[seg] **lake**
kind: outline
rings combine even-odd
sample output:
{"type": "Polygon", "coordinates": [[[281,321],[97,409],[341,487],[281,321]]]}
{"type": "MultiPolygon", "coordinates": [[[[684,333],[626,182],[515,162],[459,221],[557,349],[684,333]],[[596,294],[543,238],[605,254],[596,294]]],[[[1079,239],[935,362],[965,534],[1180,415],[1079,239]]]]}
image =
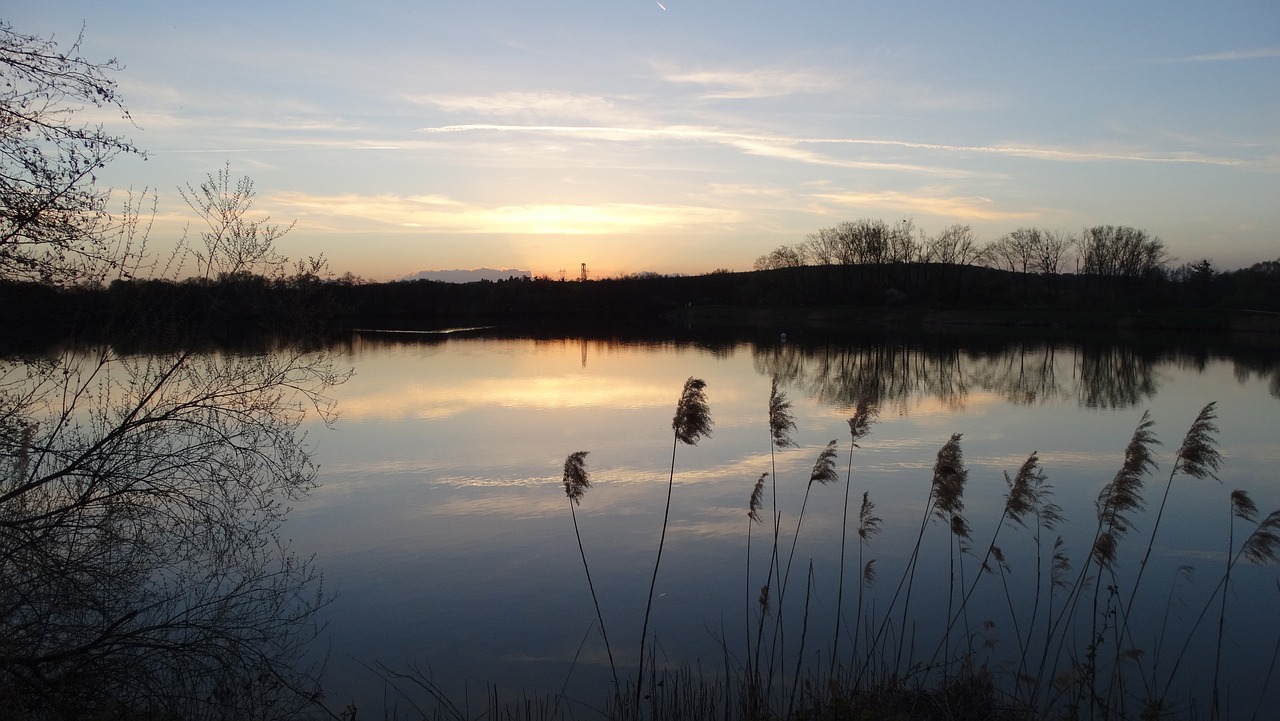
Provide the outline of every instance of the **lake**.
{"type": "MultiPolygon", "coordinates": [[[[1086,564],[1097,523],[1095,499],[1124,462],[1124,449],[1147,411],[1160,441],[1144,504],[1117,556],[1122,574],[1138,568],[1179,444],[1204,405],[1217,402],[1222,481],[1176,476],[1138,595],[1131,641],[1147,671],[1171,661],[1222,575],[1231,532],[1236,548],[1252,527],[1230,517],[1229,492],[1247,488],[1264,516],[1280,504],[1280,365],[1265,351],[1230,353],[1136,343],[1077,343],[1003,339],[720,341],[495,337],[469,330],[455,333],[356,333],[340,351],[356,375],[334,391],[341,414],[335,428],[309,427],[323,485],[291,515],[284,531],[298,551],[314,553],[332,600],[325,612],[329,703],[335,710],[354,700],[363,713],[406,703],[397,685],[421,702],[426,694],[379,668],[425,675],[458,702],[481,703],[490,683],[502,694],[560,692],[598,707],[612,679],[561,478],[566,455],[583,450],[593,484],[575,510],[578,528],[619,673],[633,676],[672,466],[672,416],[686,378],[704,379],[714,428],[710,438],[676,448],[670,514],[650,622],[659,665],[699,664],[711,674],[743,656],[769,563],[771,486],[761,524],[749,529],[748,498],[762,472],[775,480],[784,564],[806,489],[809,495],[789,577],[786,654],[795,657],[806,607],[805,665],[825,668],[836,638],[842,524],[848,479],[850,522],[838,658],[851,655],[859,566],[855,516],[865,490],[883,523],[862,556],[874,560],[879,579],[865,590],[865,609],[886,608],[906,569],[926,511],[937,452],[957,432],[968,472],[964,515],[972,529],[969,555],[955,563],[947,525],[932,522],[925,528],[911,602],[908,647],[927,662],[941,636],[953,567],[971,584],[1000,520],[1009,476],[1035,451],[1066,521],[1042,539],[1045,548],[1060,534],[1074,574],[1086,564]],[[773,378],[793,405],[796,447],[772,451],[767,407],[773,378]],[[814,462],[831,439],[837,439],[837,483],[808,487],[814,462]],[[878,411],[869,433],[851,453],[848,420],[863,397],[878,411]]],[[[1010,568],[983,578],[964,623],[980,635],[976,659],[1006,676],[1037,597],[1034,529],[1006,525],[998,539],[1010,568]]],[[[1231,699],[1250,708],[1261,691],[1280,627],[1276,568],[1241,563],[1232,571],[1223,656],[1231,699]]],[[[1196,628],[1174,689],[1195,688],[1211,676],[1218,606],[1215,600],[1208,620],[1196,628]]]]}

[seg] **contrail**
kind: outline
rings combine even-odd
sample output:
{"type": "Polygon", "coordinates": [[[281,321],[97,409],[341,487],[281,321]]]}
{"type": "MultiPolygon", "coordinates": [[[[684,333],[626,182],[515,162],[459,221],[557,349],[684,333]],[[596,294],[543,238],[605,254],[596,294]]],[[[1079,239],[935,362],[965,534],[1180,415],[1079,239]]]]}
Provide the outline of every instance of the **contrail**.
{"type": "Polygon", "coordinates": [[[658,7],[659,7],[664,11],[668,10],[667,9],[661,2],[657,2],[658,7]]]}

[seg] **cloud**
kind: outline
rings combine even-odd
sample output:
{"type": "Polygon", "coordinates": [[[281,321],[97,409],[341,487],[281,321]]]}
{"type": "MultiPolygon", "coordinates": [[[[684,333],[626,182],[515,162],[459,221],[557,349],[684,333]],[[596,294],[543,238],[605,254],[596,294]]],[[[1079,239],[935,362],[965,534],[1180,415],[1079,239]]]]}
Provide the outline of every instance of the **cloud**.
{"type": "Polygon", "coordinates": [[[668,204],[647,205],[623,203],[495,205],[469,203],[438,195],[405,196],[394,194],[370,195],[349,194],[335,195],[313,195],[300,192],[285,192],[272,195],[268,200],[274,212],[298,217],[314,228],[324,227],[331,231],[349,231],[355,228],[367,229],[371,222],[380,225],[380,233],[396,227],[414,232],[585,235],[603,234],[620,235],[648,232],[657,229],[685,229],[736,224],[743,219],[738,211],[718,207],[668,204]]]}
{"type": "MultiPolygon", "coordinates": [[[[749,155],[787,160],[808,164],[848,168],[887,170],[949,176],[972,175],[967,171],[941,167],[861,159],[844,159],[821,154],[801,147],[810,143],[855,142],[838,140],[794,138],[767,134],[736,132],[697,126],[673,126],[649,128],[594,126],[466,124],[421,128],[421,133],[436,134],[481,132],[516,133],[612,141],[617,142],[668,141],[698,142],[733,147],[749,155]]],[[[863,141],[869,144],[879,144],[874,141],[863,141]]]]}
{"type": "Polygon", "coordinates": [[[1248,50],[1227,51],[1221,52],[1195,55],[1179,59],[1175,62],[1223,62],[1275,58],[1280,58],[1280,47],[1271,47],[1248,50]]]}
{"type": "Polygon", "coordinates": [[[688,84],[708,88],[700,96],[706,99],[743,99],[776,97],[804,93],[819,93],[830,92],[836,88],[837,82],[829,75],[800,70],[717,70],[685,71],[665,70],[658,68],[659,72],[666,81],[678,84],[688,84]]]}
{"type": "Polygon", "coordinates": [[[861,209],[907,215],[922,214],[942,216],[962,220],[986,220],[1031,218],[1036,216],[1036,212],[1000,210],[992,199],[978,196],[959,196],[928,193],[906,193],[894,191],[840,191],[838,192],[816,193],[812,197],[841,206],[855,207],[861,209]]]}
{"type": "Polygon", "coordinates": [[[949,155],[976,154],[1066,162],[1107,161],[1151,163],[1179,163],[1230,166],[1245,164],[1241,159],[1207,156],[1197,153],[1150,153],[1116,150],[1067,149],[1029,145],[958,145],[888,139],[825,137],[792,137],[762,133],[750,133],[695,126],[672,126],[648,128],[602,126],[548,125],[464,124],[422,128],[418,132],[433,134],[484,132],[521,133],[618,141],[667,140],[712,143],[736,148],[748,154],[817,165],[909,172],[956,177],[974,174],[960,169],[900,162],[840,158],[810,150],[806,146],[839,145],[896,148],[943,153],[949,155]]]}
{"type": "Polygon", "coordinates": [[[669,64],[653,63],[653,69],[660,79],[678,88],[691,87],[698,91],[697,100],[760,100],[799,95],[813,95],[831,99],[839,98],[861,108],[872,109],[878,114],[889,108],[910,108],[926,110],[974,110],[992,107],[998,100],[988,91],[979,92],[959,91],[952,87],[934,87],[914,82],[889,69],[861,66],[856,64],[828,65],[819,69],[800,68],[708,69],[683,70],[669,64]]]}
{"type": "Polygon", "coordinates": [[[451,113],[469,113],[488,117],[567,118],[595,120],[615,119],[621,114],[614,101],[601,96],[550,92],[505,92],[484,95],[411,96],[406,99],[416,104],[430,106],[451,113]]]}
{"type": "Polygon", "coordinates": [[[1245,162],[1238,159],[1206,156],[1196,153],[1144,153],[1128,151],[1117,151],[1066,149],[1046,147],[1010,145],[985,145],[969,146],[895,140],[869,139],[826,138],[806,141],[816,143],[890,146],[912,149],[940,151],[950,153],[973,153],[1069,162],[1094,161],[1117,161],[1163,163],[1182,163],[1216,165],[1240,165],[1245,162]]]}

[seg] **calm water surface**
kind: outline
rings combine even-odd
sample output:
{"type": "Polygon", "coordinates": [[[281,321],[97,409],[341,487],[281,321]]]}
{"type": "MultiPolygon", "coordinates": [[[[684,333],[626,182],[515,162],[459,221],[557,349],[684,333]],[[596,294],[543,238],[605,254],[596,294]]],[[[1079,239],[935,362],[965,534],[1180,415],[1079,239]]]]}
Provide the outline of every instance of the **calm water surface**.
{"type": "MultiPolygon", "coordinates": [[[[864,345],[637,342],[501,339],[453,335],[364,334],[353,338],[347,358],[357,375],[335,391],[342,413],[335,429],[313,428],[323,487],[293,512],[286,531],[297,549],[314,552],[334,599],[326,611],[330,702],[373,710],[400,697],[372,668],[418,669],[459,700],[496,684],[501,692],[567,692],[596,702],[610,676],[561,480],[566,455],[584,449],[594,484],[578,507],[578,522],[615,656],[624,673],[633,673],[672,459],[671,419],[682,385],[691,376],[704,379],[715,425],[712,437],[677,450],[673,501],[652,623],[662,662],[723,665],[722,638],[730,654],[739,654],[764,574],[765,528],[752,530],[754,570],[747,581],[748,496],[761,473],[774,471],[785,538],[790,537],[816,456],[830,439],[838,439],[840,483],[813,488],[798,545],[790,604],[803,598],[808,562],[813,562],[809,656],[825,660],[832,651],[845,481],[850,455],[847,419],[860,396],[874,400],[879,418],[852,456],[851,513],[867,490],[885,529],[864,551],[880,571],[873,593],[885,604],[901,574],[925,510],[936,452],[959,432],[969,477],[965,506],[976,548],[985,550],[1003,507],[1005,479],[1036,451],[1069,521],[1060,530],[1075,569],[1084,562],[1096,523],[1094,499],[1123,461],[1123,450],[1146,410],[1163,444],[1147,493],[1148,507],[1156,507],[1182,436],[1206,402],[1218,402],[1223,482],[1176,478],[1142,590],[1147,619],[1190,620],[1219,578],[1227,547],[1230,490],[1248,488],[1264,514],[1280,506],[1280,370],[1273,364],[1123,347],[1028,344],[864,345]],[[773,376],[794,404],[798,447],[771,455],[766,408],[773,376]]],[[[1252,623],[1228,636],[1234,693],[1255,696],[1280,629],[1275,568],[1239,568],[1228,613],[1252,623]]],[[[920,639],[945,603],[949,538],[942,527],[929,528],[913,608],[921,610],[920,639]]],[[[1006,528],[1000,540],[1011,560],[1010,584],[1030,583],[1035,573],[1030,532],[1006,528]]],[[[983,582],[985,616],[997,637],[1012,625],[999,582],[983,582]]],[[[1133,541],[1121,551],[1121,568],[1135,568],[1152,522],[1151,513],[1136,517],[1133,541]]],[[[998,670],[1013,641],[1003,636],[982,660],[998,670]]],[[[857,544],[851,538],[845,606],[854,592],[857,544]]],[[[1032,596],[1015,590],[1011,602],[1025,612],[1032,596]]],[[[1153,627],[1139,630],[1138,647],[1155,637],[1153,627]]]]}

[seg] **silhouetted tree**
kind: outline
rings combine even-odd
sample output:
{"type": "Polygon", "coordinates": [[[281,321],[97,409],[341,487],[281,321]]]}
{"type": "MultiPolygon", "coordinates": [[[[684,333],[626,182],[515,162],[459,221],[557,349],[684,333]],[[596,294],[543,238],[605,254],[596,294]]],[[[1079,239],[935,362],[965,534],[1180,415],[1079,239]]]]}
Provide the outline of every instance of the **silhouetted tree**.
{"type": "MultiPolygon", "coordinates": [[[[307,413],[333,418],[327,389],[345,378],[328,355],[285,349],[274,352],[198,354],[185,350],[131,356],[100,345],[46,357],[0,357],[0,716],[7,718],[271,718],[296,716],[316,699],[316,682],[299,666],[323,599],[312,563],[291,550],[278,532],[289,506],[313,488],[316,471],[300,426],[307,413]]],[[[95,187],[93,172],[134,146],[97,128],[74,127],[68,120],[84,102],[123,110],[108,74],[116,63],[97,64],[78,58],[79,40],[66,50],[0,23],[0,156],[3,195],[0,214],[0,278],[77,281],[130,277],[139,270],[147,237],[133,207],[120,216],[107,213],[108,191],[95,187]]],[[[227,180],[198,195],[208,226],[196,255],[202,269],[225,279],[258,274],[276,259],[265,221],[245,220],[253,186],[227,180]]],[[[190,326],[170,347],[187,348],[203,329],[190,326]]],[[[140,335],[167,328],[139,328],[140,335]]]]}
{"type": "Polygon", "coordinates": [[[800,248],[794,246],[782,245],[767,254],[760,256],[754,263],[754,270],[772,270],[784,268],[794,268],[806,265],[800,248]]]}
{"type": "Polygon", "coordinates": [[[1124,226],[1107,226],[1094,226],[1085,230],[1080,240],[1081,252],[1081,273],[1123,278],[1129,280],[1141,279],[1163,268],[1169,257],[1161,240],[1142,230],[1124,226]]]}
{"type": "Polygon", "coordinates": [[[978,244],[976,234],[970,225],[954,224],[946,227],[936,235],[929,237],[924,243],[923,258],[927,262],[966,266],[973,264],[981,259],[983,250],[978,244]]]}
{"type": "Polygon", "coordinates": [[[102,125],[76,123],[77,114],[87,107],[111,109],[128,121],[128,112],[118,95],[113,74],[121,68],[116,61],[94,62],[80,56],[81,38],[62,49],[51,39],[17,33],[9,23],[0,20],[0,159],[0,277],[57,282],[102,279],[99,275],[139,257],[127,225],[130,215],[112,216],[107,209],[110,192],[97,187],[95,174],[116,156],[140,152],[129,140],[107,132],[102,125]]]}

